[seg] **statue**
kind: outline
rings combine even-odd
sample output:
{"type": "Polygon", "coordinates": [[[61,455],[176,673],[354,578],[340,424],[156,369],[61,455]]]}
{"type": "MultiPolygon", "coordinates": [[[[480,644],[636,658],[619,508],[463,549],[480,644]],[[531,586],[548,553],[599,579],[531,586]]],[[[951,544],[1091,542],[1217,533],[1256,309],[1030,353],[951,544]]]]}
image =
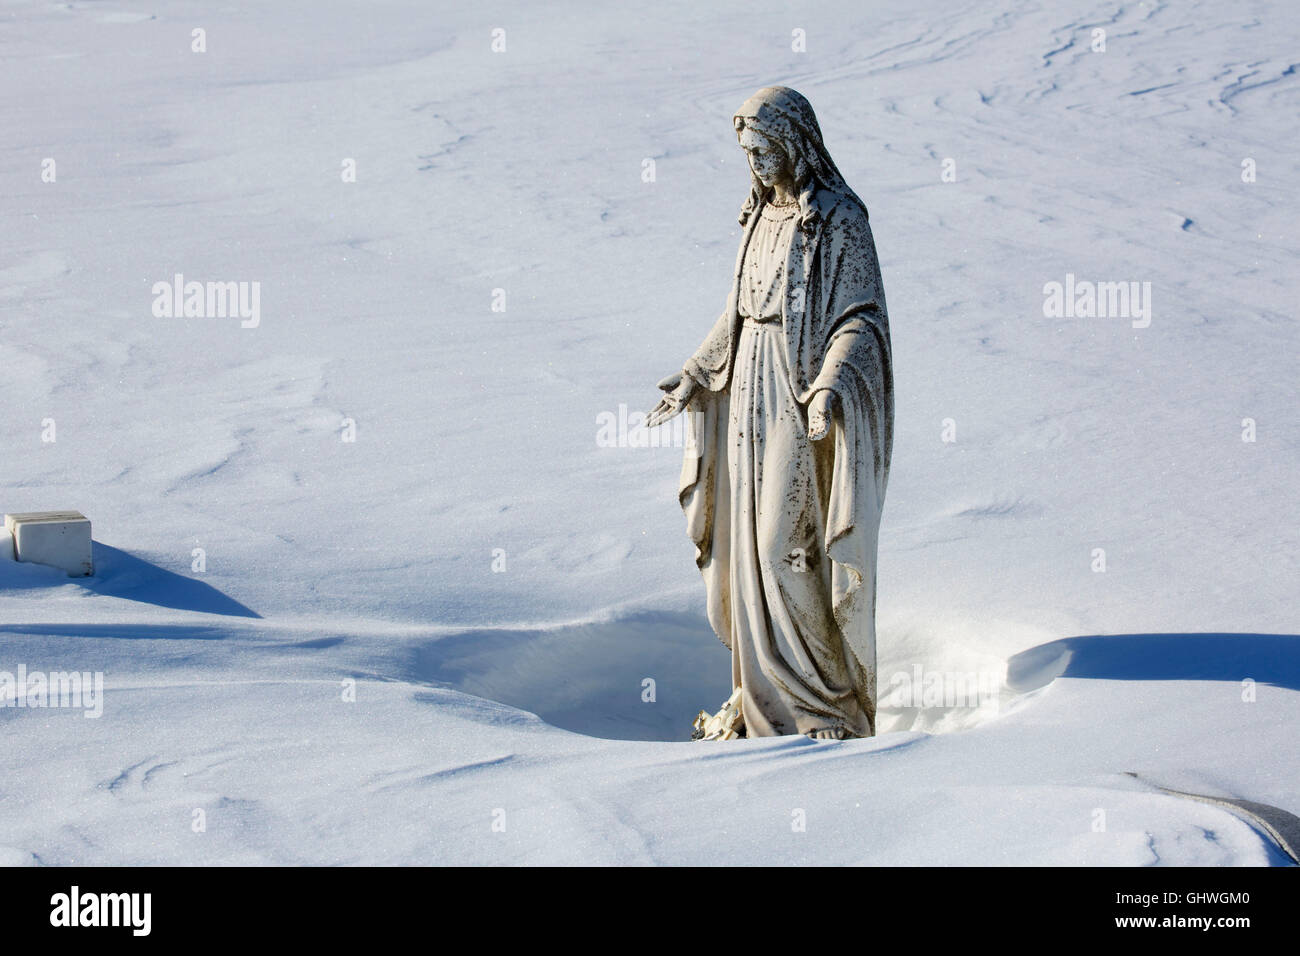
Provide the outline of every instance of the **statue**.
{"type": "Polygon", "coordinates": [[[874,736],[876,711],[875,605],[877,537],[892,448],[893,388],[887,313],[878,261],[866,207],[846,183],[827,152],[812,107],[802,95],[787,87],[765,87],[744,103],[732,121],[752,174],[752,188],[739,216],[742,234],[728,306],[682,370],[658,383],[666,394],[646,418],[652,428],[689,409],[690,434],[678,494],[705,583],[709,622],[732,655],[732,697],[716,717],[697,720],[697,738],[757,737],[799,733],[815,738],[843,739],[874,736]]]}

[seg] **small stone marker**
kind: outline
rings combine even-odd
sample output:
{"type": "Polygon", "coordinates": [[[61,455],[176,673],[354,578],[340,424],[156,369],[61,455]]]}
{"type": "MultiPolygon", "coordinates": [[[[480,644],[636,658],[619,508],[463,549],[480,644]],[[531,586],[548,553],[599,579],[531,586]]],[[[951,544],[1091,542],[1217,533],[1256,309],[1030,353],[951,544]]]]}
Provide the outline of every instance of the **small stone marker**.
{"type": "MultiPolygon", "coordinates": [[[[18,561],[43,564],[63,569],[71,576],[89,576],[94,574],[92,550],[91,522],[78,511],[58,511],[14,514],[5,514],[5,529],[12,537],[14,556],[18,561]]],[[[6,544],[0,537],[0,550],[6,544]]]]}

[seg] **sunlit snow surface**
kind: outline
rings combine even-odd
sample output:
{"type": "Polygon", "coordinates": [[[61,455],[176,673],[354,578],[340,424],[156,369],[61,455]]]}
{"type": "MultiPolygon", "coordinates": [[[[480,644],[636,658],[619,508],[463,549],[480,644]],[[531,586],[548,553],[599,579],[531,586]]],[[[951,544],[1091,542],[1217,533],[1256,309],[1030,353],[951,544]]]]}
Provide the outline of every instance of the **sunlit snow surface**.
{"type": "Polygon", "coordinates": [[[41,567],[0,562],[0,671],[103,671],[103,714],[0,707],[0,863],[785,863],[1286,864],[1258,828],[1221,808],[1163,794],[1124,772],[1185,791],[1244,798],[1300,813],[1296,363],[1300,11],[1287,3],[820,4],[810,13],[781,3],[439,4],[1,3],[0,512],[79,508],[94,521],[98,575],[78,582],[41,567]],[[870,209],[890,307],[899,412],[879,566],[880,735],[872,741],[685,743],[692,715],[727,696],[730,661],[703,619],[703,592],[675,496],[681,448],[601,447],[597,416],[652,406],[656,380],[679,367],[724,305],[748,178],[729,117],[756,87],[793,85],[813,101],[834,159],[870,209]],[[1152,283],[1150,327],[1122,318],[1045,318],[1043,287],[1067,278],[1152,283]],[[260,283],[260,320],[154,317],[152,285],[186,280],[260,283]],[[980,706],[905,706],[890,693],[918,672],[993,681],[980,706]]]}

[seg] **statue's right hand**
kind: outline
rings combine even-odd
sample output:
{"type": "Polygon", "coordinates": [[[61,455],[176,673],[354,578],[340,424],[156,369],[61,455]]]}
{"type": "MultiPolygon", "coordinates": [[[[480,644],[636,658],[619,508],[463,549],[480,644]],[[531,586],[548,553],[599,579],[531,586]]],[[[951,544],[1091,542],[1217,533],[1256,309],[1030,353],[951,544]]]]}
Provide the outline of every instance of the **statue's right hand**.
{"type": "Polygon", "coordinates": [[[673,418],[684,409],[700,386],[695,379],[682,373],[677,373],[659,381],[658,387],[665,390],[666,394],[654,408],[647,414],[645,424],[647,428],[655,427],[673,418]]]}

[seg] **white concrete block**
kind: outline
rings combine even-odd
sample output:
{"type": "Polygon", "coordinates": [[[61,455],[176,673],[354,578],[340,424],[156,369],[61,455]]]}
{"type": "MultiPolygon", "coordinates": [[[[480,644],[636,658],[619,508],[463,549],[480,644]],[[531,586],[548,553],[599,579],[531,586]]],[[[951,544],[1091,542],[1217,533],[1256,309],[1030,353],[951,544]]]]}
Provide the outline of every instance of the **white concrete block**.
{"type": "Polygon", "coordinates": [[[93,561],[91,523],[83,514],[74,511],[5,514],[5,528],[12,536],[16,560],[42,564],[64,569],[70,576],[88,576],[93,574],[93,561]]]}
{"type": "Polygon", "coordinates": [[[10,560],[11,561],[16,560],[14,550],[13,538],[11,533],[6,529],[0,532],[0,561],[10,560]]]}

